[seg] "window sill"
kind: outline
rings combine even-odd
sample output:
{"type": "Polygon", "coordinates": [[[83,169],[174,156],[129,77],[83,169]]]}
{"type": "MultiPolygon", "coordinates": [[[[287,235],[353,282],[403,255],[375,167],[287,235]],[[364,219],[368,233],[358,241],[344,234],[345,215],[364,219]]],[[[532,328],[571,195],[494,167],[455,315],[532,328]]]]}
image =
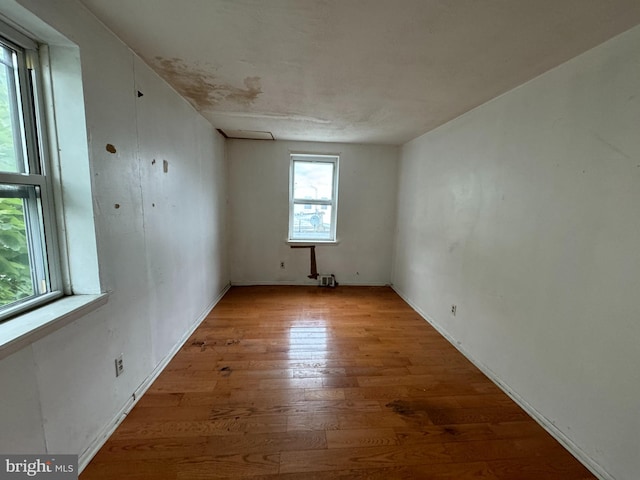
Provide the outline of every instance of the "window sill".
{"type": "Polygon", "coordinates": [[[327,246],[333,245],[337,245],[341,242],[338,240],[333,241],[321,240],[286,240],[285,243],[289,245],[304,246],[329,245],[327,246]]]}
{"type": "Polygon", "coordinates": [[[0,324],[0,360],[31,344],[107,303],[109,294],[99,294],[97,295],[76,295],[64,297],[44,306],[17,316],[0,324]]]}

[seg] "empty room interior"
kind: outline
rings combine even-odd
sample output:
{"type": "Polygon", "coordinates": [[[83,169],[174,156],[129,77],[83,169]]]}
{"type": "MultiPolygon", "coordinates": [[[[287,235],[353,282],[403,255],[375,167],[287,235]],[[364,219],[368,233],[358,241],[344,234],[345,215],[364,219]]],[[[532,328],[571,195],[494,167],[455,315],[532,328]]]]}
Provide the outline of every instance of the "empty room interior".
{"type": "Polygon", "coordinates": [[[629,0],[1,0],[0,5],[0,253],[0,455],[77,456],[81,479],[195,479],[199,478],[310,479],[356,478],[638,480],[640,457],[640,1],[629,0]]]}

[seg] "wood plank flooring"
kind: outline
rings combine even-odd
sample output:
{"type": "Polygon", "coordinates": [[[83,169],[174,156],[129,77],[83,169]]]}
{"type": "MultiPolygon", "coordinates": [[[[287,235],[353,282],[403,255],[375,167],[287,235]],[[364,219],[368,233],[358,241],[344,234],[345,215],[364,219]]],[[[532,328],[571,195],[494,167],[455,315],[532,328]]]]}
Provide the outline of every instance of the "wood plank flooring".
{"type": "Polygon", "coordinates": [[[580,480],[596,478],[387,287],[339,287],[333,290],[314,287],[233,287],[200,326],[80,476],[81,480],[108,479],[140,479],[187,480],[216,478],[285,479],[391,479],[580,480]]]}

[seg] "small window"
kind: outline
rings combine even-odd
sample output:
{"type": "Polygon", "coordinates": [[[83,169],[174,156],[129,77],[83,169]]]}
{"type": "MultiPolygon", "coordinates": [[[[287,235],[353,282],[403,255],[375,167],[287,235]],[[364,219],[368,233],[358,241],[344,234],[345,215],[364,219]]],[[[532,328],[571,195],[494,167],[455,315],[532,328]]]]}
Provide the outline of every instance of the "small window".
{"type": "Polygon", "coordinates": [[[337,195],[338,173],[338,156],[331,155],[311,155],[296,154],[291,155],[290,188],[289,241],[336,242],[337,195]]]}
{"type": "Polygon", "coordinates": [[[52,199],[45,158],[43,131],[38,103],[40,97],[37,77],[38,55],[36,44],[26,39],[18,43],[11,41],[23,36],[0,23],[0,35],[6,35],[12,39],[0,36],[0,321],[12,315],[62,295],[59,272],[52,199]]]}

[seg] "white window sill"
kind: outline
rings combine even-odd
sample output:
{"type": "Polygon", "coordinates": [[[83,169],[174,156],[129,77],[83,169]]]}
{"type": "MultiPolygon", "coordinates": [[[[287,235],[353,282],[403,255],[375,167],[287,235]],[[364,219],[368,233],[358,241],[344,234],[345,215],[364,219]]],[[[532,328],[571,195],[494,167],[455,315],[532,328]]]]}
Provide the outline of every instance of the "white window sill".
{"type": "Polygon", "coordinates": [[[75,295],[64,297],[51,303],[22,314],[0,323],[0,360],[31,344],[107,303],[108,299],[108,293],[95,295],[75,295]]]}
{"type": "Polygon", "coordinates": [[[286,244],[290,245],[303,246],[307,246],[326,245],[330,246],[331,245],[337,245],[341,242],[338,240],[333,241],[321,240],[286,240],[286,244]]]}

